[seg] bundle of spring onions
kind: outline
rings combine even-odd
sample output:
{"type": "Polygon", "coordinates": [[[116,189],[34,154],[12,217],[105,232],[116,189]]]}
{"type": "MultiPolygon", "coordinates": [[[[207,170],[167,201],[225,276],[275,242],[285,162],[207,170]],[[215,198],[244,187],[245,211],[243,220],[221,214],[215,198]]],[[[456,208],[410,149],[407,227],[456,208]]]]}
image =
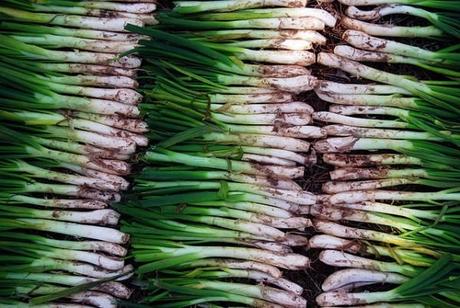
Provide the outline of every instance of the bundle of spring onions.
{"type": "Polygon", "coordinates": [[[314,149],[323,154],[323,161],[335,168],[329,173],[331,181],[324,183],[322,188],[325,195],[317,197],[317,203],[310,208],[313,226],[321,234],[313,236],[309,243],[310,247],[322,249],[319,258],[323,263],[340,268],[322,283],[322,293],[316,299],[319,306],[383,305],[417,307],[455,307],[459,305],[459,226],[458,215],[460,204],[458,117],[459,112],[458,71],[458,44],[434,51],[410,44],[399,42],[394,37],[418,37],[426,39],[423,46],[431,46],[426,41],[435,36],[458,39],[458,10],[453,1],[338,1],[349,6],[340,22],[346,29],[342,35],[342,42],[350,45],[336,45],[332,53],[318,53],[318,63],[334,69],[339,69],[355,77],[377,82],[375,84],[357,83],[349,84],[330,81],[319,81],[315,91],[319,98],[330,103],[328,111],[313,113],[313,119],[328,124],[322,128],[328,137],[314,143],[314,149]],[[379,24],[380,18],[394,14],[404,14],[423,18],[431,22],[431,26],[406,26],[379,24]],[[368,292],[368,287],[377,284],[389,285],[379,291],[368,292]],[[377,69],[360,62],[377,62],[389,64],[377,69]],[[409,72],[420,73],[414,76],[400,74],[399,69],[410,66],[409,72]],[[364,11],[355,6],[383,5],[364,11]],[[417,79],[431,74],[430,80],[417,79]],[[432,7],[442,11],[434,13],[432,7]]]}
{"type": "Polygon", "coordinates": [[[412,81],[406,77],[378,70],[334,54],[319,54],[319,62],[336,68],[340,67],[351,74],[390,85],[348,85],[325,81],[321,83],[316,92],[320,98],[332,103],[328,112],[319,112],[313,115],[314,119],[333,124],[322,128],[330,137],[315,143],[315,150],[324,153],[324,161],[337,167],[331,174],[331,178],[334,182],[326,183],[323,188],[326,193],[334,193],[359,190],[368,190],[412,184],[441,189],[459,187],[458,176],[458,157],[460,153],[457,130],[458,123],[456,114],[459,110],[455,102],[456,90],[453,86],[456,82],[450,81],[428,82],[412,81]],[[389,153],[349,155],[335,154],[362,150],[367,151],[392,151],[400,154],[389,153]],[[405,81],[412,82],[423,91],[413,88],[405,81]],[[444,83],[452,86],[437,86],[444,83]],[[400,80],[399,85],[394,80],[400,80]]]}
{"type": "Polygon", "coordinates": [[[116,229],[121,215],[108,205],[121,199],[120,193],[128,188],[129,184],[123,177],[131,173],[129,159],[138,146],[147,146],[148,139],[141,134],[147,131],[147,124],[138,118],[140,113],[137,105],[143,98],[137,91],[136,70],[140,64],[140,59],[134,56],[122,57],[117,56],[136,47],[140,36],[128,32],[123,28],[128,24],[142,25],[154,22],[151,12],[156,8],[154,2],[137,3],[130,1],[4,0],[0,5],[0,67],[2,71],[0,79],[0,229],[1,275],[0,307],[52,306],[61,307],[116,307],[118,298],[127,299],[133,291],[121,283],[132,275],[133,267],[124,263],[127,250],[122,246],[128,242],[129,235],[116,229]]]}
{"type": "Polygon", "coordinates": [[[310,262],[307,257],[293,252],[293,247],[305,247],[309,241],[301,232],[311,225],[310,220],[301,216],[316,202],[316,196],[303,190],[295,180],[304,176],[305,167],[315,163],[316,158],[307,139],[325,137],[324,130],[311,125],[312,106],[295,99],[297,94],[310,90],[317,85],[307,66],[315,62],[314,54],[308,50],[315,44],[324,44],[324,37],[316,31],[335,24],[335,18],[325,11],[305,7],[305,1],[250,1],[178,1],[172,10],[159,12],[156,16],[160,25],[153,27],[126,26],[129,30],[143,37],[135,49],[124,55],[137,54],[143,58],[143,74],[140,79],[145,100],[140,106],[150,129],[148,136],[153,146],[141,157],[145,166],[135,178],[133,190],[117,209],[126,217],[121,229],[132,236],[133,256],[138,265],[136,283],[148,294],[140,302],[157,307],[186,307],[196,305],[241,305],[259,307],[306,307],[302,286],[283,278],[282,270],[300,270],[308,268],[310,262]]]}
{"type": "MultiPolygon", "coordinates": [[[[159,28],[187,37],[194,41],[200,42],[204,46],[219,51],[242,61],[265,62],[265,63],[307,66],[315,62],[315,55],[311,50],[315,44],[325,44],[325,37],[316,31],[335,26],[336,18],[325,10],[305,7],[306,1],[288,1],[284,0],[264,1],[253,0],[255,1],[178,1],[172,10],[158,12],[156,17],[159,22],[159,28]]],[[[272,73],[270,67],[261,74],[268,77],[277,71],[283,76],[292,70],[292,73],[301,72],[295,67],[275,67],[272,73]]],[[[239,69],[246,69],[250,71],[251,66],[245,65],[239,69]]],[[[264,68],[259,66],[254,68],[264,68]]]]}

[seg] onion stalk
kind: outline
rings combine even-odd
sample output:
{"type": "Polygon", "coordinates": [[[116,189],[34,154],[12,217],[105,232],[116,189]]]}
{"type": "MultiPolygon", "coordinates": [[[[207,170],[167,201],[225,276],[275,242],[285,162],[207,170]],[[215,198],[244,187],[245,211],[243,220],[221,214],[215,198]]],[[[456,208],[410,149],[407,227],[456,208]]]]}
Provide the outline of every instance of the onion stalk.
{"type": "Polygon", "coordinates": [[[375,24],[362,21],[343,16],[341,20],[342,24],[348,29],[350,29],[364,32],[370,35],[379,36],[403,37],[414,38],[426,38],[441,37],[445,34],[443,31],[434,26],[406,26],[384,25],[375,24]]]}
{"type": "Polygon", "coordinates": [[[457,24],[455,17],[457,15],[441,12],[431,12],[424,9],[407,5],[391,4],[379,6],[369,11],[360,10],[358,7],[351,6],[346,9],[346,14],[350,17],[362,20],[377,20],[383,17],[395,14],[404,14],[422,18],[428,21],[438,28],[442,30],[446,33],[459,39],[457,24]]]}
{"type": "MultiPolygon", "coordinates": [[[[438,305],[444,305],[446,299],[456,300],[449,296],[449,292],[456,293],[456,284],[448,284],[449,276],[455,271],[456,266],[449,263],[450,259],[448,255],[435,262],[432,266],[398,287],[388,291],[364,293],[350,293],[330,292],[324,293],[318,296],[317,301],[320,305],[334,306],[364,304],[369,304],[377,302],[390,301],[398,301],[410,299],[420,300],[422,303],[427,300],[438,305]],[[439,292],[440,289],[445,291],[439,292]]],[[[457,278],[450,278],[455,282],[457,278]]]]}
{"type": "Polygon", "coordinates": [[[284,0],[261,1],[259,0],[248,0],[243,2],[239,1],[223,1],[219,3],[211,3],[195,1],[196,2],[183,1],[179,1],[175,3],[175,7],[173,11],[180,14],[185,14],[200,13],[210,11],[231,11],[251,8],[255,8],[268,6],[281,7],[303,7],[307,4],[304,0],[295,2],[284,0]]]}
{"type": "Polygon", "coordinates": [[[346,5],[355,6],[379,5],[382,4],[404,4],[424,7],[431,8],[441,9],[454,11],[458,11],[457,1],[429,1],[429,2],[418,0],[340,0],[338,1],[346,5]]]}
{"type": "Polygon", "coordinates": [[[323,21],[327,26],[331,27],[335,27],[336,19],[331,14],[324,10],[312,8],[273,8],[271,9],[257,9],[239,10],[235,12],[227,13],[209,13],[202,15],[198,15],[197,18],[201,20],[212,20],[217,21],[230,20],[249,19],[272,18],[289,17],[293,18],[312,17],[316,18],[323,21]]]}
{"type": "Polygon", "coordinates": [[[118,32],[125,32],[125,25],[130,24],[143,25],[142,20],[122,18],[86,17],[88,16],[69,15],[46,13],[41,13],[33,12],[7,7],[2,7],[2,18],[7,20],[12,19],[24,22],[29,22],[62,26],[90,29],[94,29],[118,32]]]}
{"type": "MultiPolygon", "coordinates": [[[[311,42],[315,44],[324,45],[326,42],[326,38],[318,32],[311,30],[259,30],[255,29],[251,30],[239,29],[237,30],[213,30],[192,32],[193,38],[195,37],[201,40],[216,41],[230,41],[238,39],[288,39],[303,40],[311,42]]],[[[186,33],[181,33],[182,36],[188,37],[191,35],[186,33]]]]}

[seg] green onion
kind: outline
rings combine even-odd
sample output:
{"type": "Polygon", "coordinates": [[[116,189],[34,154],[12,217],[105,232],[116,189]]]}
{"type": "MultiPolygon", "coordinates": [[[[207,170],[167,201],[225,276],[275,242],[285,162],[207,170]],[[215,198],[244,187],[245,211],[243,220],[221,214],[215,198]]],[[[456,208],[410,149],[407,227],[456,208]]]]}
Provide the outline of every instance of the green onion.
{"type": "Polygon", "coordinates": [[[373,150],[388,149],[396,151],[409,156],[419,158],[425,166],[429,166],[434,168],[445,169],[447,165],[453,168],[457,168],[458,164],[455,158],[459,149],[449,147],[449,146],[426,141],[412,140],[375,139],[369,138],[335,137],[316,142],[315,149],[322,153],[327,153],[346,152],[352,150],[373,150]],[[424,152],[417,151],[423,148],[424,152]]]}
{"type": "MultiPolygon", "coordinates": [[[[369,11],[365,11],[353,6],[347,7],[346,14],[350,17],[362,20],[375,20],[389,15],[398,14],[404,14],[419,17],[427,20],[435,26],[450,35],[459,38],[458,29],[458,24],[456,19],[457,15],[451,13],[439,12],[431,12],[423,9],[406,5],[390,4],[388,5],[380,6],[369,11]]],[[[418,4],[423,4],[423,2],[419,2],[418,4]]]]}
{"type": "Polygon", "coordinates": [[[430,8],[442,9],[454,11],[459,11],[458,5],[458,1],[451,1],[437,0],[433,1],[413,0],[338,0],[342,3],[347,5],[362,6],[370,5],[391,4],[405,4],[430,8]]]}
{"type": "Polygon", "coordinates": [[[44,24],[90,29],[107,30],[107,31],[124,32],[126,24],[132,24],[143,25],[142,21],[134,19],[120,18],[89,17],[84,16],[55,14],[33,12],[7,7],[2,7],[2,14],[0,18],[4,20],[16,20],[24,22],[28,22],[44,24]]]}
{"type": "Polygon", "coordinates": [[[306,1],[299,1],[295,2],[284,0],[277,0],[265,1],[255,0],[235,1],[231,1],[208,2],[201,2],[197,1],[193,2],[185,1],[179,1],[175,2],[176,6],[173,11],[182,14],[187,14],[204,12],[209,11],[231,11],[244,9],[251,8],[263,7],[267,6],[282,7],[303,7],[306,5],[306,1]]]}
{"type": "Polygon", "coordinates": [[[332,165],[340,167],[367,167],[381,165],[385,166],[386,165],[423,165],[420,159],[399,154],[341,154],[329,153],[323,155],[324,161],[332,165]]]}
{"type": "Polygon", "coordinates": [[[138,268],[141,273],[145,273],[156,270],[169,267],[175,264],[198,259],[212,257],[227,257],[246,260],[253,260],[284,268],[293,269],[299,269],[307,267],[309,263],[308,258],[295,254],[278,254],[259,249],[250,248],[234,247],[204,246],[191,246],[164,241],[157,241],[157,245],[145,250],[140,250],[134,254],[136,260],[147,263],[138,268]],[[163,262],[158,258],[164,259],[163,262]]]}
{"type": "Polygon", "coordinates": [[[292,180],[284,179],[277,179],[277,181],[272,181],[268,176],[249,176],[242,174],[220,171],[185,170],[168,168],[167,170],[157,168],[147,167],[142,170],[142,171],[137,177],[138,180],[145,180],[149,181],[154,180],[160,181],[169,180],[167,181],[175,180],[230,180],[236,182],[275,187],[282,189],[296,190],[300,191],[301,189],[299,185],[292,180]],[[174,172],[170,171],[174,170],[174,172]]]}
{"type": "Polygon", "coordinates": [[[447,255],[438,261],[432,266],[410,280],[404,283],[400,286],[389,291],[364,293],[344,293],[340,294],[335,292],[325,293],[321,294],[317,299],[318,304],[331,306],[352,305],[358,303],[362,304],[386,301],[398,301],[415,299],[424,302],[424,298],[433,304],[438,305],[442,305],[446,302],[441,297],[446,296],[450,299],[454,299],[448,296],[449,292],[455,293],[457,288],[456,277],[452,277],[453,282],[449,283],[449,276],[457,267],[449,263],[450,259],[447,255]],[[439,287],[445,291],[438,294],[439,287]]]}
{"type": "MultiPolygon", "coordinates": [[[[305,305],[305,300],[299,296],[294,295],[288,292],[265,286],[243,284],[239,283],[230,283],[196,278],[183,280],[167,279],[152,282],[156,285],[166,289],[170,289],[180,293],[201,294],[197,291],[207,291],[207,295],[206,302],[221,301],[223,300],[245,304],[253,305],[257,305],[273,303],[287,307],[296,307],[305,305]]],[[[194,304],[194,301],[188,299],[187,304],[194,304]]]]}
{"type": "Polygon", "coordinates": [[[353,268],[349,269],[339,270],[330,275],[326,278],[322,284],[321,288],[326,292],[335,291],[342,289],[350,289],[356,286],[360,287],[375,284],[401,284],[409,280],[408,278],[400,274],[394,273],[385,272],[381,272],[373,270],[369,270],[363,269],[353,268]]]}
{"type": "Polygon", "coordinates": [[[136,68],[140,66],[140,60],[134,57],[123,57],[119,58],[114,54],[87,52],[58,51],[45,49],[41,47],[24,43],[11,37],[4,35],[0,35],[2,51],[1,54],[8,57],[24,58],[34,60],[52,60],[52,62],[65,62],[89,64],[95,64],[106,65],[124,68],[136,68]]]}
{"type": "Polygon", "coordinates": [[[379,36],[403,37],[416,38],[424,38],[441,37],[445,34],[443,31],[434,26],[410,26],[410,27],[390,25],[390,26],[385,25],[380,25],[366,22],[358,20],[343,16],[340,22],[348,29],[350,29],[364,32],[370,35],[379,36]]]}
{"type": "Polygon", "coordinates": [[[52,232],[60,234],[65,234],[80,237],[82,237],[122,244],[126,243],[129,237],[128,235],[113,229],[104,227],[76,224],[78,223],[63,222],[44,219],[20,218],[5,218],[2,213],[2,230],[8,230],[17,228],[22,229],[30,229],[40,231],[52,232]]]}
{"type": "Polygon", "coordinates": [[[326,38],[318,32],[310,30],[261,30],[253,29],[249,30],[241,29],[236,30],[214,30],[194,32],[190,34],[186,33],[181,33],[182,36],[192,38],[190,39],[196,38],[201,40],[216,41],[229,41],[239,39],[298,39],[308,41],[316,44],[323,45],[326,43],[326,38]]]}
{"type": "MultiPolygon", "coordinates": [[[[65,289],[61,285],[69,287],[77,286],[100,280],[99,278],[94,278],[65,274],[28,273],[28,272],[23,273],[3,272],[0,275],[0,279],[7,282],[6,286],[12,285],[14,291],[19,292],[19,294],[51,294],[65,289]],[[21,285],[16,286],[14,285],[21,281],[21,285]]],[[[131,295],[132,291],[122,284],[120,282],[110,282],[102,283],[95,288],[95,290],[111,294],[120,298],[127,298],[131,295]]]]}
{"type": "Polygon", "coordinates": [[[396,263],[390,262],[376,261],[371,259],[360,257],[347,253],[334,250],[323,250],[320,255],[320,260],[324,263],[331,266],[342,267],[348,267],[364,269],[373,270],[380,272],[385,272],[396,273],[400,274],[404,276],[414,276],[420,272],[409,265],[400,265],[396,263]],[[346,260],[345,262],[342,260],[346,260]]]}
{"type": "MultiPolygon", "coordinates": [[[[421,249],[418,251],[416,247],[412,250],[395,246],[390,247],[361,242],[357,242],[352,239],[341,238],[326,234],[320,234],[312,237],[309,242],[312,248],[329,249],[333,249],[337,251],[343,251],[354,254],[359,253],[375,257],[375,258],[386,257],[394,260],[399,264],[409,264],[416,267],[428,267],[438,259],[441,255],[434,251],[426,249],[421,249]]],[[[323,286],[328,284],[326,280],[323,284],[323,286]]],[[[328,291],[326,288],[324,291],[328,291]]]]}
{"type": "Polygon", "coordinates": [[[414,192],[392,191],[382,191],[376,190],[374,191],[363,191],[347,192],[336,194],[330,197],[330,201],[334,203],[353,203],[362,201],[375,200],[390,200],[413,201],[458,201],[460,197],[458,193],[454,192],[447,191],[431,192],[414,192]]]}
{"type": "Polygon", "coordinates": [[[116,256],[124,257],[127,253],[127,250],[123,247],[119,245],[113,243],[98,241],[81,241],[61,240],[57,240],[49,238],[44,236],[34,235],[24,233],[12,232],[2,232],[1,238],[4,239],[13,240],[19,242],[29,242],[34,243],[43,247],[50,247],[66,249],[74,249],[78,251],[83,251],[94,252],[98,251],[106,253],[110,253],[116,256]]]}
{"type": "Polygon", "coordinates": [[[235,160],[227,160],[219,158],[192,156],[194,155],[183,154],[167,150],[162,150],[158,152],[147,152],[143,159],[150,161],[182,163],[187,165],[207,168],[211,167],[216,169],[225,170],[230,170],[236,172],[242,172],[248,174],[258,175],[275,174],[282,174],[283,177],[288,178],[295,178],[303,174],[303,168],[299,167],[288,167],[266,166],[258,166],[258,165],[245,162],[239,162],[235,160]]]}
{"type": "Polygon", "coordinates": [[[18,35],[11,35],[15,39],[21,41],[25,43],[55,48],[72,48],[90,51],[100,52],[119,53],[125,52],[135,47],[135,43],[130,43],[118,42],[114,41],[102,42],[98,40],[78,38],[69,37],[52,35],[47,34],[39,35],[35,34],[34,36],[27,34],[22,34],[18,35]]]}
{"type": "Polygon", "coordinates": [[[4,21],[2,24],[2,29],[7,30],[13,33],[27,33],[39,35],[46,35],[44,34],[66,37],[78,38],[108,41],[125,42],[131,42],[139,40],[141,38],[139,35],[132,33],[124,33],[86,29],[80,29],[52,26],[40,25],[36,24],[18,23],[11,21],[4,21]]]}
{"type": "Polygon", "coordinates": [[[88,11],[81,9],[100,9],[134,13],[138,14],[149,13],[153,12],[156,8],[156,4],[152,3],[115,3],[107,1],[83,1],[61,0],[53,2],[47,1],[38,1],[30,7],[33,9],[31,10],[52,12],[56,11],[60,13],[69,11],[68,13],[79,15],[86,15],[88,11]],[[40,5],[45,4],[47,5],[40,5]],[[78,9],[74,10],[71,9],[78,9]]]}
{"type": "Polygon", "coordinates": [[[324,22],[314,17],[305,17],[293,18],[285,17],[252,19],[248,20],[218,21],[205,21],[175,18],[176,15],[168,13],[161,12],[156,17],[162,28],[172,28],[178,29],[185,28],[195,30],[227,29],[242,29],[246,28],[253,29],[270,29],[293,30],[324,30],[325,26],[324,22]]]}
{"type": "Polygon", "coordinates": [[[194,18],[198,18],[204,20],[231,20],[250,19],[271,18],[288,17],[292,18],[313,17],[319,19],[324,22],[327,26],[331,27],[335,27],[336,19],[331,14],[324,10],[312,8],[273,8],[269,9],[257,9],[239,10],[235,12],[227,13],[209,13],[202,15],[194,16],[194,18]]]}

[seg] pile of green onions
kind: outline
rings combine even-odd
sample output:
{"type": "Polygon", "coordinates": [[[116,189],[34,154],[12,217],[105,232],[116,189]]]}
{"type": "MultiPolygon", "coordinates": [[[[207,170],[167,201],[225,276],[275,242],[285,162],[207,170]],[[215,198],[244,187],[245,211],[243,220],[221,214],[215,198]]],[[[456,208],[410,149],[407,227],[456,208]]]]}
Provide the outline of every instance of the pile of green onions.
{"type": "Polygon", "coordinates": [[[133,266],[125,264],[126,249],[122,246],[128,242],[129,235],[118,230],[120,214],[110,207],[111,203],[120,201],[120,192],[128,190],[129,182],[123,177],[130,173],[131,168],[129,160],[138,147],[147,145],[148,139],[142,135],[147,129],[147,124],[139,119],[140,112],[137,106],[143,98],[137,91],[136,71],[142,62],[138,57],[118,55],[136,47],[140,37],[125,30],[127,24],[143,25],[155,23],[152,13],[157,5],[149,0],[138,3],[132,1],[6,0],[0,4],[0,67],[2,71],[0,79],[0,199],[0,252],[3,262],[0,271],[0,307],[54,306],[67,307],[116,307],[118,298],[127,299],[133,291],[120,282],[132,276],[133,266]]]}
{"type": "Polygon", "coordinates": [[[429,0],[338,0],[336,4],[310,5],[304,0],[262,0],[177,1],[156,12],[156,0],[3,0],[0,9],[0,243],[0,307],[115,307],[129,298],[133,290],[125,285],[128,277],[141,298],[135,307],[307,307],[303,286],[289,280],[286,271],[308,270],[311,260],[302,251],[306,248],[320,249],[318,260],[337,269],[321,284],[322,293],[316,299],[318,306],[407,307],[456,307],[460,305],[460,121],[460,65],[459,40],[459,1],[429,0]],[[303,178],[318,161],[317,152],[329,167],[330,180],[322,184],[323,195],[308,193],[303,178]],[[313,90],[320,99],[329,103],[327,111],[317,111],[305,101],[305,92],[313,90]],[[394,15],[408,16],[416,23],[402,24],[394,15]],[[339,83],[351,79],[344,74],[372,82],[339,83]],[[341,41],[338,45],[326,38],[326,30],[341,41]],[[346,5],[337,27],[338,6],[346,5]],[[305,229],[314,229],[317,234],[307,239],[305,229]],[[135,169],[132,189],[126,178],[135,169]],[[136,151],[151,144],[144,154],[136,155],[136,151]],[[130,255],[124,246],[131,239],[130,255]]]}
{"type": "Polygon", "coordinates": [[[121,231],[131,234],[134,260],[138,263],[138,283],[147,294],[140,303],[158,307],[186,307],[194,305],[242,305],[258,307],[306,307],[302,286],[283,278],[282,270],[301,270],[309,267],[310,260],[292,249],[305,247],[308,241],[302,230],[312,225],[309,219],[302,217],[316,201],[316,196],[303,190],[295,180],[303,177],[306,167],[317,162],[307,139],[326,137],[323,130],[311,124],[313,107],[295,100],[297,94],[313,89],[317,82],[307,66],[315,62],[315,55],[309,51],[316,44],[325,44],[325,38],[318,31],[335,24],[335,18],[324,10],[307,8],[304,1],[178,1],[172,10],[157,12],[158,27],[126,26],[129,30],[143,37],[138,47],[125,55],[136,54],[144,58],[143,74],[140,78],[145,99],[140,106],[150,129],[148,136],[153,146],[141,157],[146,166],[134,178],[134,186],[125,203],[116,207],[126,217],[121,231]]]}
{"type": "Polygon", "coordinates": [[[434,51],[398,41],[397,37],[432,39],[458,39],[458,8],[453,1],[352,1],[338,0],[349,6],[340,21],[346,30],[342,33],[342,44],[335,46],[332,53],[320,52],[317,58],[318,63],[331,68],[344,71],[353,77],[375,82],[349,84],[330,81],[319,81],[315,91],[319,98],[329,103],[329,111],[313,112],[312,119],[328,124],[322,128],[328,137],[315,142],[313,146],[316,151],[323,154],[323,161],[335,168],[329,172],[331,181],[324,183],[322,188],[325,195],[317,196],[317,203],[310,208],[313,227],[321,234],[313,236],[309,243],[310,247],[322,249],[319,258],[323,263],[339,268],[322,283],[323,292],[316,299],[319,306],[383,305],[417,307],[456,307],[460,304],[458,282],[460,271],[460,246],[458,214],[460,210],[459,127],[459,60],[458,45],[434,51]],[[403,26],[379,23],[379,19],[392,14],[405,14],[429,20],[433,26],[403,26]],[[414,66],[432,80],[421,80],[413,76],[391,73],[405,67],[412,71],[414,66]],[[368,291],[370,285],[385,284],[385,291],[368,291]],[[355,6],[383,5],[364,12],[355,6]],[[378,69],[361,62],[390,64],[378,69]],[[433,14],[432,7],[441,10],[433,14]]]}

